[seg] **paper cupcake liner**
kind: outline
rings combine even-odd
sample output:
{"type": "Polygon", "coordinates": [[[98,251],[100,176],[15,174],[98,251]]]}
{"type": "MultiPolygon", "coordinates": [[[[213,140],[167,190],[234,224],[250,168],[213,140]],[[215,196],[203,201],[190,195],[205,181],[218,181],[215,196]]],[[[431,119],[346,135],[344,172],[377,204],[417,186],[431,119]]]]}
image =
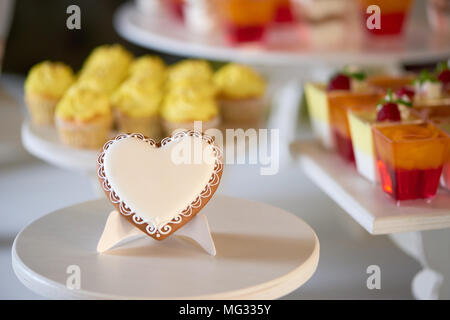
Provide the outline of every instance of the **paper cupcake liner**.
{"type": "Polygon", "coordinates": [[[29,111],[31,117],[32,123],[38,126],[54,126],[54,122],[55,112],[56,106],[59,101],[59,99],[50,98],[42,95],[36,94],[26,94],[25,99],[27,107],[29,111]]]}
{"type": "Polygon", "coordinates": [[[130,117],[121,112],[115,112],[114,115],[119,132],[128,133],[140,133],[147,137],[151,138],[155,140],[159,140],[162,136],[161,127],[158,115],[147,117],[130,117]]]}
{"type": "MultiPolygon", "coordinates": [[[[162,123],[163,130],[166,136],[170,135],[176,130],[194,130],[194,122],[177,122],[179,123],[172,122],[162,119],[161,123],[162,123]]],[[[203,132],[209,129],[214,128],[220,129],[221,120],[220,117],[214,117],[214,118],[208,121],[203,121],[202,124],[202,130],[203,132]]]]}
{"type": "Polygon", "coordinates": [[[77,148],[90,149],[100,149],[109,138],[109,136],[112,124],[112,117],[107,117],[84,123],[78,122],[71,122],[56,118],[56,125],[61,141],[66,145],[77,148]]]}
{"type": "Polygon", "coordinates": [[[225,123],[236,124],[240,124],[244,126],[249,125],[259,124],[264,120],[267,103],[265,97],[260,98],[244,99],[239,100],[227,99],[218,98],[218,102],[221,112],[222,118],[225,123]]]}

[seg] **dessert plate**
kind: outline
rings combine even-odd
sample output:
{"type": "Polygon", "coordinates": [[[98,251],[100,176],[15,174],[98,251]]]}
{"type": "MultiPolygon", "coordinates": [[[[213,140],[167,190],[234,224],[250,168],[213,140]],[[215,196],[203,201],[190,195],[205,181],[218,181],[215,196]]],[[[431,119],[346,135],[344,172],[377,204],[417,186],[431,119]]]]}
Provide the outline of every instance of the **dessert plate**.
{"type": "Polygon", "coordinates": [[[101,254],[97,253],[96,247],[112,205],[105,199],[82,203],[50,213],[33,222],[18,234],[12,247],[12,262],[15,273],[25,286],[42,296],[59,299],[270,299],[281,297],[299,288],[314,274],[319,260],[319,241],[313,230],[303,220],[288,212],[265,204],[216,194],[210,202],[202,211],[208,218],[217,253],[215,257],[207,255],[197,245],[171,237],[163,241],[157,241],[147,236],[101,254]],[[67,285],[76,275],[73,270],[79,274],[80,289],[70,289],[67,285]]]}

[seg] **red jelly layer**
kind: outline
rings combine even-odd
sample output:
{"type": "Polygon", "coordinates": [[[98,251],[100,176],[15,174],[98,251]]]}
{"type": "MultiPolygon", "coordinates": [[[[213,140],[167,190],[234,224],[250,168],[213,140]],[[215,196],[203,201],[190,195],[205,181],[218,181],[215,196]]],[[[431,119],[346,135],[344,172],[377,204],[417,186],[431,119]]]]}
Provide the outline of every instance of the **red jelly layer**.
{"type": "Polygon", "coordinates": [[[168,2],[169,8],[175,17],[183,21],[184,19],[184,6],[183,1],[171,0],[168,2]]]}
{"type": "Polygon", "coordinates": [[[266,30],[267,29],[265,25],[241,26],[233,25],[227,25],[227,32],[229,40],[233,43],[254,42],[263,40],[266,30]]]}
{"type": "Polygon", "coordinates": [[[410,170],[395,168],[395,169],[380,160],[377,160],[377,165],[381,184],[384,191],[392,196],[396,200],[403,200],[424,199],[434,197],[436,193],[442,171],[442,167],[422,170],[423,169],[416,169],[410,170]]]}
{"type": "Polygon", "coordinates": [[[289,23],[294,21],[294,18],[292,10],[290,5],[283,5],[278,7],[275,13],[274,20],[275,22],[280,23],[289,23]]]}
{"type": "Polygon", "coordinates": [[[349,137],[345,136],[338,131],[337,130],[333,130],[333,134],[337,150],[338,153],[347,161],[351,163],[355,163],[355,159],[354,154],[352,142],[350,138],[349,137]]]}
{"type": "Polygon", "coordinates": [[[443,183],[446,188],[450,190],[450,163],[446,163],[443,168],[442,177],[443,183]]]}
{"type": "MultiPolygon", "coordinates": [[[[394,12],[390,13],[385,14],[381,13],[380,17],[381,25],[381,29],[367,29],[371,34],[378,35],[397,35],[401,33],[406,19],[406,12],[394,12]]],[[[365,14],[366,22],[370,14],[365,14]]]]}

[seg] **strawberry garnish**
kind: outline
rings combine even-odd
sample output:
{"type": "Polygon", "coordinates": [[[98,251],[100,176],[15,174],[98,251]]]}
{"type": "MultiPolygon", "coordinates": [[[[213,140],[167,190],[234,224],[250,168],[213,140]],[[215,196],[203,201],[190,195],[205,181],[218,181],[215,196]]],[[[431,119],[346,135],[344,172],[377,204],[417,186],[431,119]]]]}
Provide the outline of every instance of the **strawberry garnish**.
{"type": "Polygon", "coordinates": [[[445,85],[450,84],[450,69],[446,69],[446,70],[441,71],[438,76],[437,79],[445,85]]]}
{"type": "Polygon", "coordinates": [[[441,82],[443,84],[444,88],[450,89],[450,74],[449,61],[445,61],[439,63],[436,69],[437,76],[437,80],[441,82]]]}
{"type": "Polygon", "coordinates": [[[385,98],[381,100],[377,108],[377,121],[401,121],[401,115],[400,110],[398,105],[401,104],[411,108],[412,105],[410,101],[406,101],[401,98],[394,100],[391,88],[389,89],[385,98]]]}
{"type": "Polygon", "coordinates": [[[350,90],[350,79],[351,78],[344,74],[339,74],[335,75],[329,82],[327,89],[328,91],[337,90],[350,90]]]}
{"type": "Polygon", "coordinates": [[[409,100],[412,101],[414,97],[415,93],[414,89],[413,89],[409,87],[402,87],[396,91],[396,96],[400,98],[404,97],[404,96],[408,97],[409,100]]]}
{"type": "Polygon", "coordinates": [[[387,102],[389,103],[382,104],[377,113],[377,121],[401,121],[401,115],[397,104],[392,102],[387,102]]]}

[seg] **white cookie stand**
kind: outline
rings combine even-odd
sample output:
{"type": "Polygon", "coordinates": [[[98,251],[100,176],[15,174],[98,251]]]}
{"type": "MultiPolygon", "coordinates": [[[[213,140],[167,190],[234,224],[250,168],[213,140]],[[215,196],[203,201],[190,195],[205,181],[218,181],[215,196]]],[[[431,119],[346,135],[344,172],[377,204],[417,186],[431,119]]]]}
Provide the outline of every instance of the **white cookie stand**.
{"type": "Polygon", "coordinates": [[[282,297],[304,284],[315,272],[319,258],[319,241],[313,230],[301,219],[280,209],[264,204],[220,195],[216,195],[202,211],[208,218],[217,252],[215,257],[209,255],[196,245],[173,237],[160,241],[145,237],[101,254],[97,253],[96,247],[112,207],[107,200],[97,200],[83,203],[51,213],[33,222],[18,234],[15,240],[12,251],[12,262],[15,273],[25,286],[43,296],[58,299],[272,299],[282,297]],[[72,275],[73,266],[80,271],[80,289],[72,289],[66,286],[72,275]]]}

